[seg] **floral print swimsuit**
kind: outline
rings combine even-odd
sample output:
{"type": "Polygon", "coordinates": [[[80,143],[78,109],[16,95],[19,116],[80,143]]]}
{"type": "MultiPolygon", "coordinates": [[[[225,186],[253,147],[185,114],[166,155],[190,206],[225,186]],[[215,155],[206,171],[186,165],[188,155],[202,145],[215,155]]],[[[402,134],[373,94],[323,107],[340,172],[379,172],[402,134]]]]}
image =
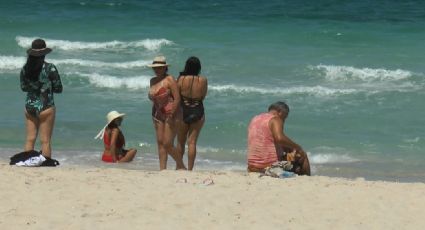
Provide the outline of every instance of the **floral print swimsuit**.
{"type": "Polygon", "coordinates": [[[38,79],[37,81],[32,81],[25,77],[25,70],[23,67],[20,74],[20,84],[22,91],[27,92],[27,94],[25,106],[26,110],[31,116],[38,117],[41,112],[49,108],[54,106],[54,102],[53,93],[62,93],[63,88],[59,74],[56,67],[50,63],[44,63],[38,79]]]}

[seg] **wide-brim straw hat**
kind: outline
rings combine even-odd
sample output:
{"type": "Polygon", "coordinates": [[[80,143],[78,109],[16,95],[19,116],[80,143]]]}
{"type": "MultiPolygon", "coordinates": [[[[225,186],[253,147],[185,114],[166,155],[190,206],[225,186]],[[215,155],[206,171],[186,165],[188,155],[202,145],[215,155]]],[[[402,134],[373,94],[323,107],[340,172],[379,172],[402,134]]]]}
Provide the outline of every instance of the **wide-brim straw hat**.
{"type": "Polygon", "coordinates": [[[111,111],[107,114],[106,119],[107,117],[107,123],[108,121],[107,125],[109,125],[113,120],[117,118],[123,117],[127,114],[123,113],[120,113],[116,111],[111,111]]]}
{"type": "Polygon", "coordinates": [[[36,39],[32,42],[31,49],[30,47],[27,51],[27,54],[31,56],[35,56],[37,57],[44,56],[52,51],[52,49],[47,47],[45,41],[42,39],[36,39]]]}
{"type": "Polygon", "coordinates": [[[107,123],[99,132],[95,137],[95,139],[99,139],[97,138],[103,139],[104,133],[107,126],[114,120],[118,118],[121,118],[125,116],[127,114],[123,113],[120,113],[116,111],[111,111],[106,115],[107,123]]]}
{"type": "Polygon", "coordinates": [[[166,62],[166,58],[163,56],[159,56],[155,57],[152,63],[153,64],[149,64],[146,66],[154,68],[157,67],[165,67],[169,66],[166,62]]]}

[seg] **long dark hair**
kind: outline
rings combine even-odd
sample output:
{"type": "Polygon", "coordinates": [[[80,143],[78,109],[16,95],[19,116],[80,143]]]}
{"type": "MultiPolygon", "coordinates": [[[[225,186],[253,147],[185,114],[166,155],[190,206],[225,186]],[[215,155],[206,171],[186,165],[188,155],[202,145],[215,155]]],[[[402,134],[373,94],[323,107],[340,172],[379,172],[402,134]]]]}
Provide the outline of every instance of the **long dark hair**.
{"type": "Polygon", "coordinates": [[[37,57],[37,56],[28,55],[27,61],[25,65],[24,64],[25,76],[26,78],[32,81],[37,81],[43,66],[44,62],[45,56],[41,56],[37,57]]]}
{"type": "Polygon", "coordinates": [[[195,76],[199,75],[199,74],[201,70],[201,65],[200,61],[197,57],[193,56],[189,58],[188,58],[186,62],[184,70],[181,73],[180,71],[180,76],[191,75],[195,76]]]}
{"type": "Polygon", "coordinates": [[[109,123],[107,127],[110,129],[117,128],[118,128],[118,126],[115,122],[115,118],[111,123],[109,123]]]}

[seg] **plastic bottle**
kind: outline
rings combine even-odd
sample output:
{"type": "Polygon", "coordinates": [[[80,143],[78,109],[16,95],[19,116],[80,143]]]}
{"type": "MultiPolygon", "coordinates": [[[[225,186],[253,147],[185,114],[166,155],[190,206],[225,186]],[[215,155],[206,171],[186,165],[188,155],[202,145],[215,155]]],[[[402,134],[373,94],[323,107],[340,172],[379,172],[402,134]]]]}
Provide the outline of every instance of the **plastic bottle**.
{"type": "Polygon", "coordinates": [[[297,175],[295,173],[287,171],[283,171],[279,176],[279,178],[287,178],[296,177],[297,175]]]}

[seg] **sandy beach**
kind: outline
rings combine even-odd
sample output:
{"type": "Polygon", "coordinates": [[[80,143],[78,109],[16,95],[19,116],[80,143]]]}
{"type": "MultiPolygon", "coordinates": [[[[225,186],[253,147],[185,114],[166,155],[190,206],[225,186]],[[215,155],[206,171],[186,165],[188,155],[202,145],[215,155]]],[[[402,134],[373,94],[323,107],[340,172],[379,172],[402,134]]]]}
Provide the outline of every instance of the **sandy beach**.
{"type": "Polygon", "coordinates": [[[0,229],[361,229],[422,229],[425,225],[425,183],[400,183],[343,179],[317,176],[280,179],[261,177],[257,174],[225,171],[199,172],[171,171],[148,171],[111,168],[79,168],[71,167],[43,168],[22,168],[1,163],[0,218],[0,229]]]}

